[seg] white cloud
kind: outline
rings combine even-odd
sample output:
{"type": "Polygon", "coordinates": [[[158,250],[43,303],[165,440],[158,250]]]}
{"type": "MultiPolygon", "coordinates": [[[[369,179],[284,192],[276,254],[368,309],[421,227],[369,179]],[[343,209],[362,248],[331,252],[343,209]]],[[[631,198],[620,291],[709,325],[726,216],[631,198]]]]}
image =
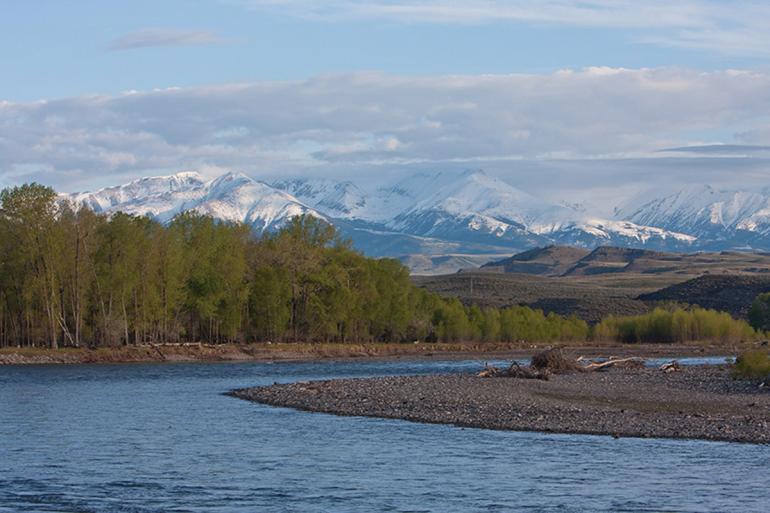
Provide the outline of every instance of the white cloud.
{"type": "MultiPolygon", "coordinates": [[[[90,96],[40,102],[0,104],[0,176],[3,182],[36,179],[67,188],[89,188],[94,180],[114,182],[124,177],[159,171],[199,168],[234,168],[260,175],[331,167],[353,169],[360,175],[368,169],[406,165],[469,165],[486,167],[485,162],[511,162],[556,159],[587,160],[644,157],[652,161],[661,156],[656,150],[701,143],[703,134],[726,134],[713,142],[740,144],[770,144],[770,134],[765,128],[770,109],[770,73],[725,71],[708,73],[677,69],[589,69],[548,74],[416,77],[391,76],[373,73],[323,76],[297,82],[272,82],[169,89],[112,96],[90,96]]],[[[582,167],[586,181],[590,178],[590,166],[582,167]]]]}
{"type": "Polygon", "coordinates": [[[419,22],[465,24],[512,22],[555,24],[569,26],[635,29],[638,42],[713,50],[718,52],[769,56],[770,52],[770,4],[754,0],[518,0],[366,0],[223,0],[241,4],[257,10],[277,11],[289,15],[308,19],[332,21],[366,19],[379,19],[402,22],[419,22]]]}
{"type": "Polygon", "coordinates": [[[110,50],[118,51],[152,47],[201,45],[222,43],[222,39],[214,33],[207,31],[199,31],[183,30],[164,28],[147,28],[128,33],[112,41],[109,47],[110,50]]]}

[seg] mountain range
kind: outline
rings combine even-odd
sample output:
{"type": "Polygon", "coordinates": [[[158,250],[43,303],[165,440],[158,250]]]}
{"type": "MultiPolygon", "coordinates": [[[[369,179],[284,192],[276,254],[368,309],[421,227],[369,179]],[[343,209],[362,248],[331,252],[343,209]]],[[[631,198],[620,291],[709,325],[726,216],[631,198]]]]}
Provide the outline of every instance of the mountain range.
{"type": "Polygon", "coordinates": [[[607,245],[681,251],[736,249],[770,249],[770,188],[758,191],[720,191],[704,185],[653,196],[645,195],[615,208],[612,218],[591,215],[580,207],[558,204],[538,198],[482,171],[450,172],[419,172],[370,189],[350,181],[302,178],[286,179],[269,182],[257,180],[242,173],[228,173],[209,181],[196,172],[144,178],[125,184],[89,192],[61,195],[77,204],[108,214],[119,211],[139,215],[148,215],[164,223],[180,212],[192,210],[223,220],[248,223],[257,232],[277,230],[295,216],[309,214],[334,224],[344,237],[350,238],[358,249],[371,256],[400,257],[418,272],[449,271],[534,247],[556,244],[590,248],[607,245]]]}

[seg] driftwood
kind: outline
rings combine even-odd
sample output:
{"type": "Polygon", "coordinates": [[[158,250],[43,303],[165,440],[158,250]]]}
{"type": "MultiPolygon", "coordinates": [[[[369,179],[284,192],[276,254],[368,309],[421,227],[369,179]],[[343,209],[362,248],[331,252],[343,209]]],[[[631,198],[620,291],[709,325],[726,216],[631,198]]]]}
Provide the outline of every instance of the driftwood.
{"type": "MultiPolygon", "coordinates": [[[[513,362],[508,369],[499,369],[486,363],[484,370],[477,374],[481,377],[508,377],[526,379],[538,379],[547,380],[551,374],[559,374],[575,372],[590,372],[606,370],[610,368],[644,368],[644,360],[638,357],[618,358],[613,356],[592,361],[581,357],[574,360],[566,357],[559,348],[544,351],[533,356],[530,366],[521,366],[517,362],[513,362]]],[[[677,366],[674,370],[679,370],[679,362],[671,362],[677,366]]],[[[667,373],[673,370],[666,370],[667,373]]]]}
{"type": "Polygon", "coordinates": [[[676,372],[682,370],[682,365],[677,361],[675,360],[664,364],[659,367],[659,371],[660,370],[666,373],[676,372]]]}
{"type": "Polygon", "coordinates": [[[538,353],[532,357],[531,365],[532,369],[547,370],[554,373],[566,373],[580,370],[580,366],[578,362],[565,356],[563,352],[558,348],[554,348],[538,353]]]}
{"type": "Polygon", "coordinates": [[[163,360],[166,360],[166,357],[160,349],[157,344],[150,343],[150,345],[159,355],[163,360]]]}
{"type": "Polygon", "coordinates": [[[513,362],[507,369],[500,369],[485,363],[485,369],[477,374],[480,377],[506,377],[524,379],[531,379],[548,380],[550,373],[546,370],[537,370],[527,366],[520,366],[517,362],[513,362]]]}
{"type": "Polygon", "coordinates": [[[586,371],[595,371],[607,369],[611,367],[628,368],[644,368],[644,361],[640,358],[637,357],[621,358],[610,357],[609,359],[601,361],[594,361],[583,366],[581,370],[586,371]]]}

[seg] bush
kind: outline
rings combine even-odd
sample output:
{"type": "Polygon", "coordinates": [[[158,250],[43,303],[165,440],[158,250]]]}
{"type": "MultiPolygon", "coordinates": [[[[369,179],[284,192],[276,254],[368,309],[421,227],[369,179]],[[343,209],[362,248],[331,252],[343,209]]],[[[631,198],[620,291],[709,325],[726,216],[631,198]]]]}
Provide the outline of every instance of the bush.
{"type": "Polygon", "coordinates": [[[735,377],[750,379],[767,379],[770,375],[770,358],[766,352],[759,350],[752,350],[740,354],[736,360],[733,372],[735,377]]]}
{"type": "Polygon", "coordinates": [[[756,340],[760,335],[746,321],[735,319],[725,312],[695,308],[688,310],[677,308],[670,310],[658,308],[644,315],[620,317],[609,316],[594,327],[593,335],[595,340],[609,340],[627,343],[677,343],[703,341],[718,342],[736,342],[756,340]]]}
{"type": "Polygon", "coordinates": [[[579,364],[573,359],[566,357],[559,347],[538,353],[532,357],[531,368],[538,370],[545,370],[556,373],[566,373],[576,371],[580,369],[579,364]]]}
{"type": "Polygon", "coordinates": [[[748,315],[749,321],[752,327],[757,330],[770,330],[770,293],[764,293],[759,295],[758,295],[752,304],[748,315]]]}

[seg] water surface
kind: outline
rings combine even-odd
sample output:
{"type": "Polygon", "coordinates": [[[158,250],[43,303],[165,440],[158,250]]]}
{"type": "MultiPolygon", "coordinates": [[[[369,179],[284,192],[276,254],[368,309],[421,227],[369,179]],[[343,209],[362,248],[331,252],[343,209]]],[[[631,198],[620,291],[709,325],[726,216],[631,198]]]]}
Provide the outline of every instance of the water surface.
{"type": "Polygon", "coordinates": [[[340,377],[477,371],[480,361],[428,362],[360,362],[197,364],[158,364],[0,367],[0,512],[338,512],[651,511],[770,511],[769,447],[699,441],[622,439],[595,436],[502,432],[366,418],[347,418],[258,405],[221,395],[232,388],[292,381],[340,377]]]}

